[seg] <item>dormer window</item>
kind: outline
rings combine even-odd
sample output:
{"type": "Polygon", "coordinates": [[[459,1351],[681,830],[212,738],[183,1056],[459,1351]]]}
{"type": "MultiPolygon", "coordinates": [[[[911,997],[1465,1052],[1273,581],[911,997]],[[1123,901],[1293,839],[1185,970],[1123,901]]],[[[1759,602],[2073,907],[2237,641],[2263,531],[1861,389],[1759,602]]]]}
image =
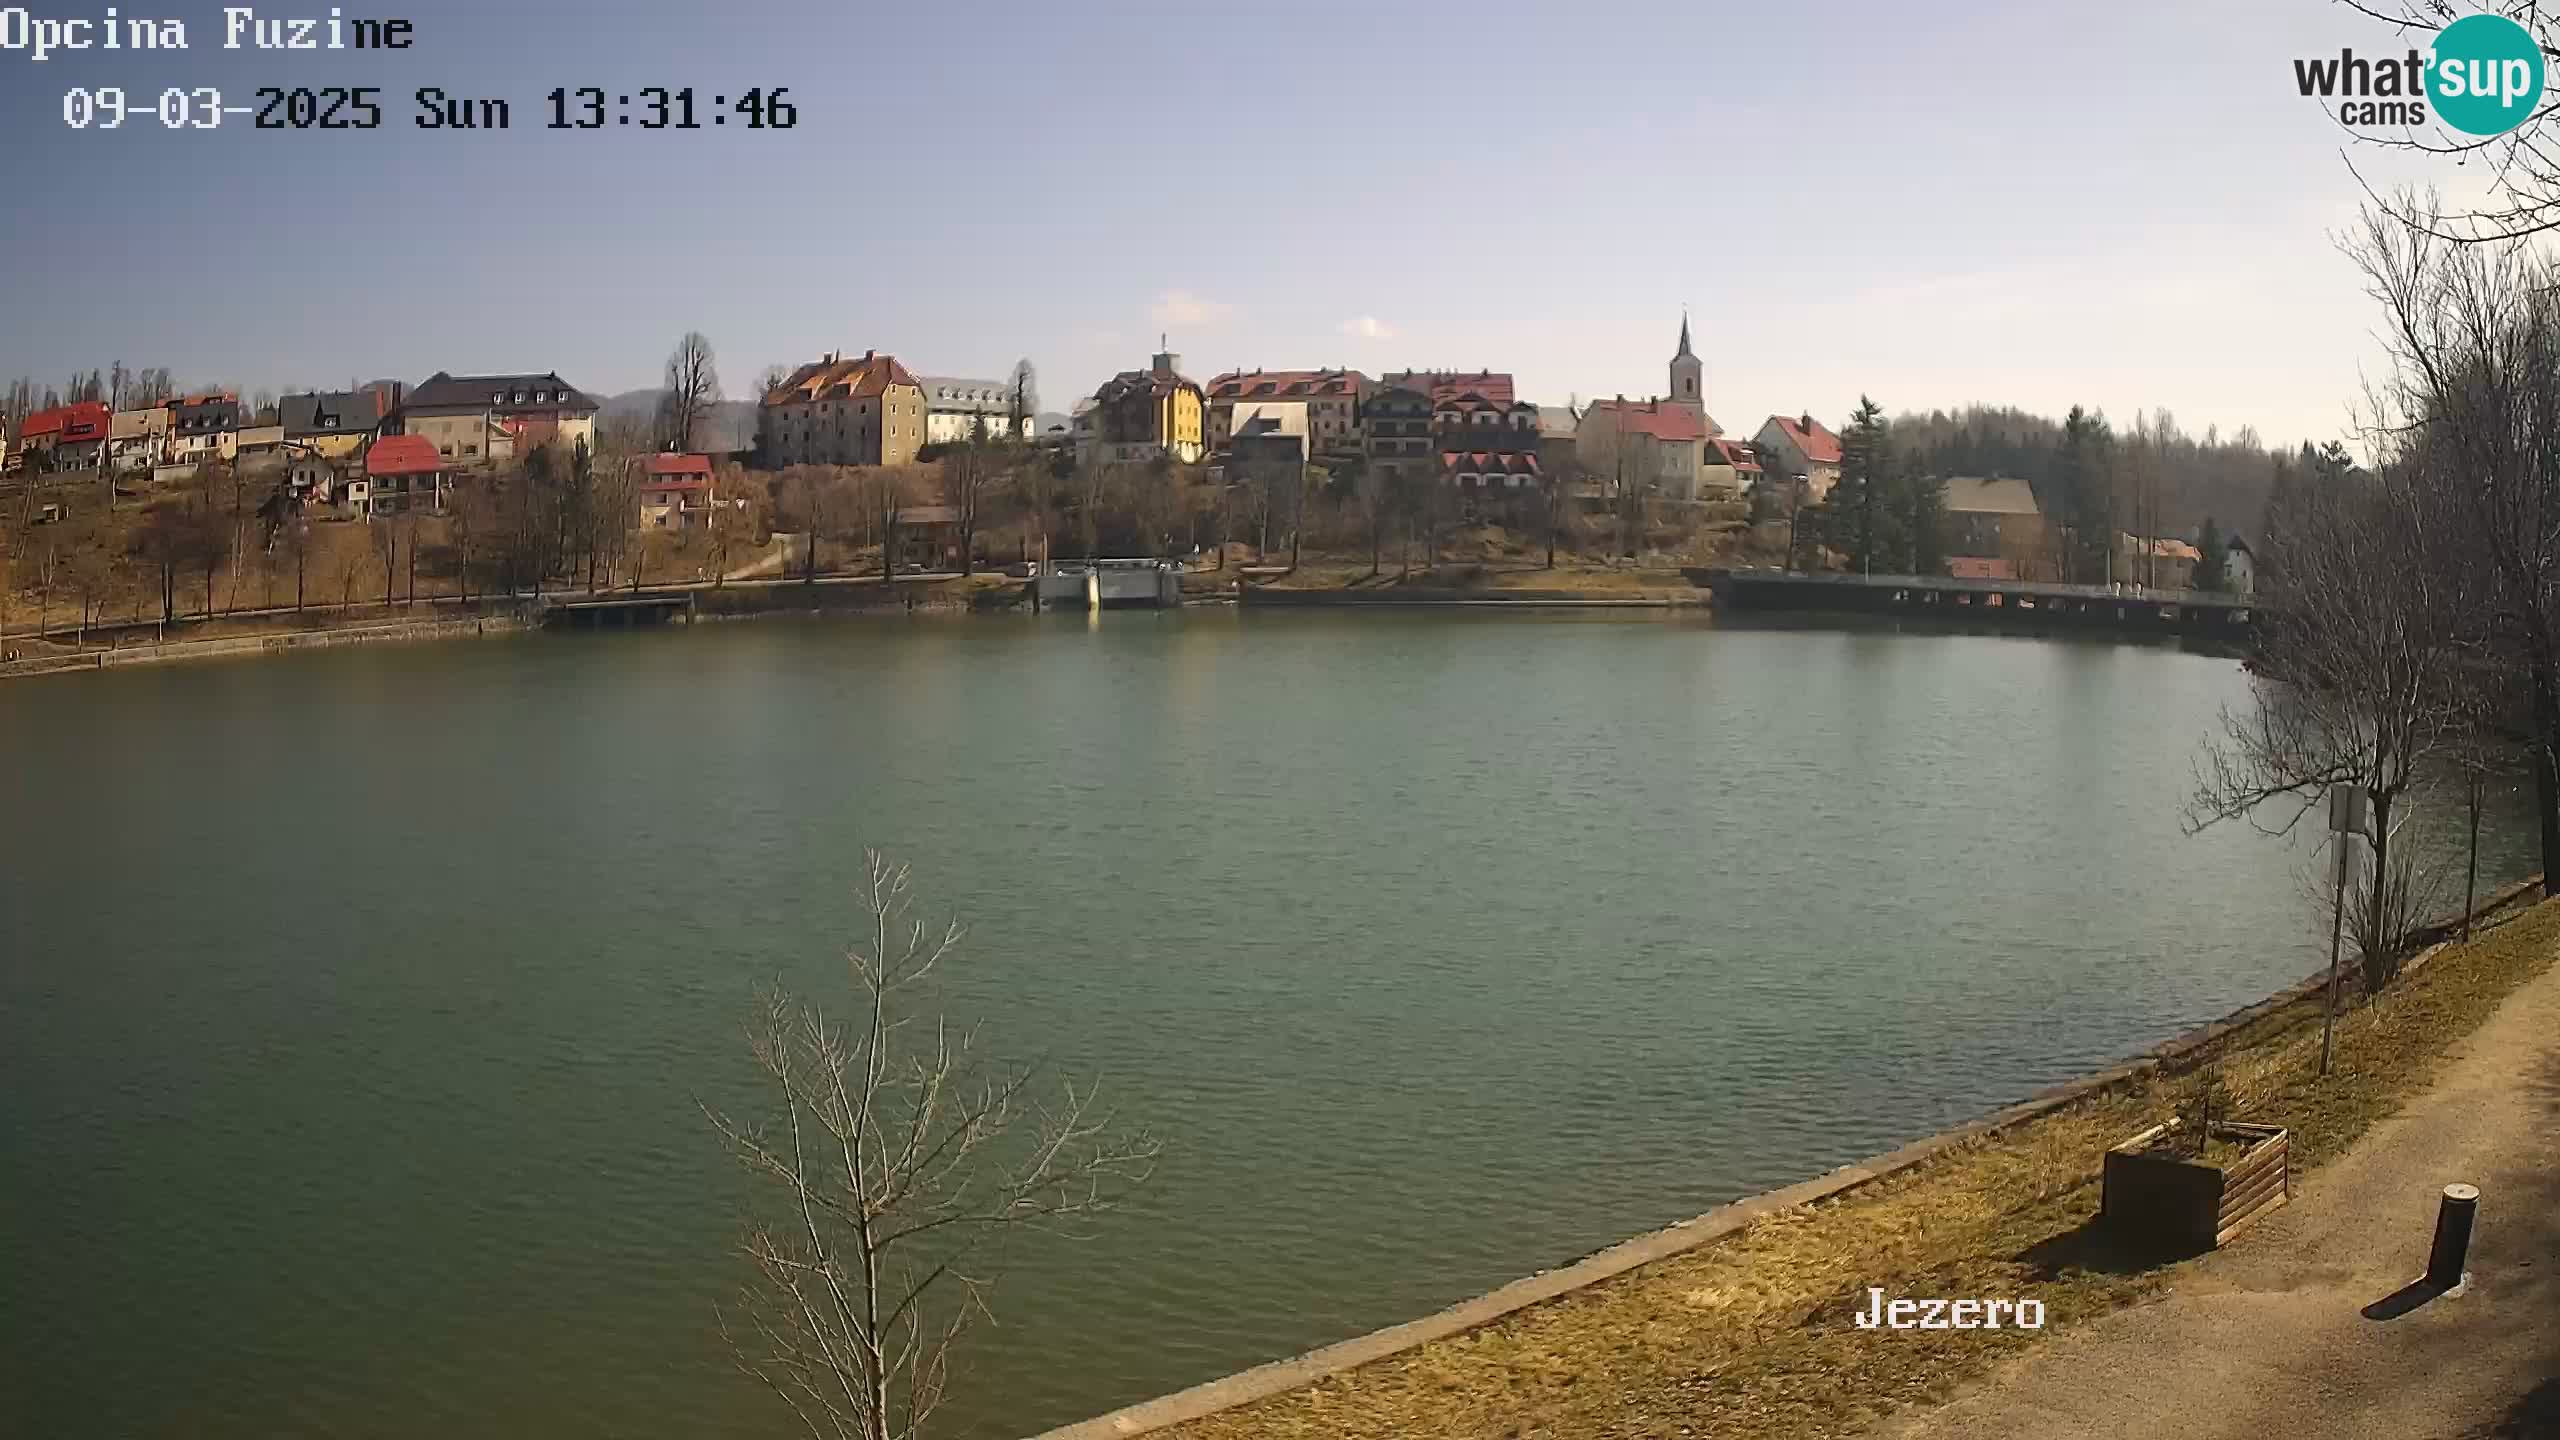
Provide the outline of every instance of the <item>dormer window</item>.
{"type": "Polygon", "coordinates": [[[504,391],[493,393],[491,400],[492,405],[502,405],[506,403],[506,395],[504,391]]]}

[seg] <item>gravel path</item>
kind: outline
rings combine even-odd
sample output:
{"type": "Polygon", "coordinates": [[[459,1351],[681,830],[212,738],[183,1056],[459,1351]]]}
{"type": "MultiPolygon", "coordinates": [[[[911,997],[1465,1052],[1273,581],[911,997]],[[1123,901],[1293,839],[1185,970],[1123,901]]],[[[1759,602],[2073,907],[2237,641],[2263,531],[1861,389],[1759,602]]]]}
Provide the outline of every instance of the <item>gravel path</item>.
{"type": "Polygon", "coordinates": [[[1946,1406],[1891,1417],[1872,1433],[1880,1440],[1972,1440],[1977,1437],[2263,1440],[2285,1436],[2494,1439],[2560,1436],[2560,967],[2523,987],[2461,1047],[2435,1086],[2296,1188],[2295,1201],[2183,1275],[2165,1299],[2116,1313],[2040,1344],[1946,1406]],[[2482,1195],[2467,1289],[2383,1321],[2360,1314],[2424,1272],[2440,1190],[2453,1181],[2479,1185],[2482,1195]]]}

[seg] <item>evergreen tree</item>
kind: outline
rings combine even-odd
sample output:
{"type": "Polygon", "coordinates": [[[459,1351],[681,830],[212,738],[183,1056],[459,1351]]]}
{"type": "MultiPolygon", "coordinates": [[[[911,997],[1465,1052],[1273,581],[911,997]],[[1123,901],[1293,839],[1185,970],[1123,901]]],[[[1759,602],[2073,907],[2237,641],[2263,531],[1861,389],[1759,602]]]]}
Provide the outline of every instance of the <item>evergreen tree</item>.
{"type": "Polygon", "coordinates": [[[1842,438],[1842,469],[1832,499],[1837,514],[1848,521],[1845,544],[1852,567],[1864,573],[1873,573],[1879,553],[1890,556],[1891,501],[1888,495],[1892,457],[1887,445],[1887,428],[1882,409],[1870,398],[1863,395],[1842,438]]]}
{"type": "Polygon", "coordinates": [[[1942,475],[1929,468],[1918,451],[1905,451],[1897,469],[1908,567],[1911,574],[1937,574],[1945,569],[1946,484],[1942,475]]]}
{"type": "Polygon", "coordinates": [[[2199,559],[2190,582],[2194,590],[2217,591],[2227,588],[2227,546],[2213,519],[2209,515],[2202,524],[2198,540],[2199,559]]]}
{"type": "Polygon", "coordinates": [[[2109,579],[2116,531],[2113,477],[2113,433],[2106,419],[2075,405],[2065,419],[2061,446],[2054,458],[2046,508],[2063,532],[2066,578],[2079,583],[2101,583],[2109,579]]]}

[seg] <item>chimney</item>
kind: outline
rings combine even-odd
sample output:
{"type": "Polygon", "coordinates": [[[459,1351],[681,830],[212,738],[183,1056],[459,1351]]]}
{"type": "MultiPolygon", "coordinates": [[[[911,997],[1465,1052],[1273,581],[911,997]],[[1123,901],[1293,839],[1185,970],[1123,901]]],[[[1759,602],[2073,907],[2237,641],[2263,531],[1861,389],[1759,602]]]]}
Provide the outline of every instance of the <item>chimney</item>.
{"type": "Polygon", "coordinates": [[[875,351],[867,348],[862,358],[863,364],[870,364],[875,358],[875,351]]]}
{"type": "Polygon", "coordinates": [[[1808,412],[1799,416],[1799,425],[1801,429],[1809,433],[1813,427],[1814,423],[1808,412]]]}

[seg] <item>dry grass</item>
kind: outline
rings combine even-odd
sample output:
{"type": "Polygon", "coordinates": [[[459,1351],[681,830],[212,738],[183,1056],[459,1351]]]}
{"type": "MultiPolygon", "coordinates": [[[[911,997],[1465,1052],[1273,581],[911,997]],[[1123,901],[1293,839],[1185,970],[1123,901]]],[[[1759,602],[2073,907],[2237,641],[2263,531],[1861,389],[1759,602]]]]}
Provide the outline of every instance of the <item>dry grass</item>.
{"type": "MultiPolygon", "coordinates": [[[[2152,1293],[2186,1261],[2123,1252],[2093,1227],[2104,1148],[2170,1114],[2175,1082],[2146,1078],[2017,1127],[1830,1203],[1773,1216],[1730,1238],[1482,1328],[1284,1396],[1174,1429],[1185,1440],[1389,1436],[1548,1437],[1709,1435],[1745,1439],[1845,1434],[1892,1406],[1936,1398],[2037,1336],[2038,1331],[1913,1331],[1882,1344],[1851,1321],[1870,1285],[1895,1295],[2038,1298],[2047,1306],[2047,1334],[2152,1293]]],[[[2480,1024],[2515,987],[2549,965],[2560,937],[2560,905],[2545,905],[2435,960],[2378,1001],[2341,1019],[2335,1073],[2315,1077],[2321,1019],[2316,1001],[2278,1012],[2217,1046],[2222,1076],[2239,1102],[2236,1118],[2288,1125],[2298,1166],[2320,1165],[2429,1083],[2452,1045],[2480,1024]]]]}

